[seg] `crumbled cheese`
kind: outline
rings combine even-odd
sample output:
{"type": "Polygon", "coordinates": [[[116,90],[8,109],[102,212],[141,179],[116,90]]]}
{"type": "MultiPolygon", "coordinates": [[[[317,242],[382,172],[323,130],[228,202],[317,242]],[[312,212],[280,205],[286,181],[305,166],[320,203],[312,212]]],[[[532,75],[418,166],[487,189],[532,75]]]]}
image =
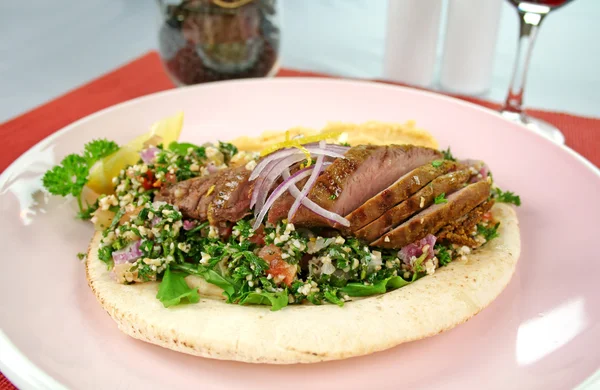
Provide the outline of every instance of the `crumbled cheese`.
{"type": "Polygon", "coordinates": [[[420,181],[419,177],[415,175],[414,177],[413,175],[413,178],[416,184],[419,185],[421,184],[420,181]]]}
{"type": "Polygon", "coordinates": [[[119,203],[117,199],[114,195],[109,195],[104,197],[99,200],[99,208],[102,210],[107,210],[112,206],[117,206],[119,203]]]}
{"type": "Polygon", "coordinates": [[[198,172],[200,170],[200,166],[196,163],[192,163],[194,164],[191,164],[189,168],[190,170],[190,171],[194,172],[198,172]]]}
{"type": "Polygon", "coordinates": [[[188,253],[191,248],[191,245],[188,243],[178,243],[177,247],[182,251],[186,253],[188,253]]]}
{"type": "Polygon", "coordinates": [[[384,238],[384,242],[389,243],[390,241],[390,240],[389,236],[385,236],[384,238]]]}
{"type": "Polygon", "coordinates": [[[307,296],[310,294],[311,290],[311,284],[307,283],[308,284],[305,284],[301,287],[298,290],[299,293],[307,296]]]}
{"type": "Polygon", "coordinates": [[[201,253],[201,258],[200,263],[203,264],[207,264],[211,257],[209,254],[202,252],[201,253]]]}
{"type": "Polygon", "coordinates": [[[423,208],[425,204],[425,199],[422,195],[420,198],[420,208],[423,208]]]}
{"type": "Polygon", "coordinates": [[[217,238],[219,237],[218,230],[216,227],[212,226],[210,226],[209,229],[208,237],[211,238],[217,238]]]}
{"type": "Polygon", "coordinates": [[[435,271],[436,268],[434,262],[430,259],[431,260],[427,260],[424,265],[425,267],[426,272],[428,275],[432,275],[435,271]]]}
{"type": "Polygon", "coordinates": [[[335,243],[339,245],[343,245],[345,243],[345,239],[341,236],[337,236],[335,239],[335,243]]]}
{"type": "Polygon", "coordinates": [[[245,166],[246,170],[251,171],[253,171],[255,168],[257,164],[255,160],[252,160],[245,164],[245,166]]]}

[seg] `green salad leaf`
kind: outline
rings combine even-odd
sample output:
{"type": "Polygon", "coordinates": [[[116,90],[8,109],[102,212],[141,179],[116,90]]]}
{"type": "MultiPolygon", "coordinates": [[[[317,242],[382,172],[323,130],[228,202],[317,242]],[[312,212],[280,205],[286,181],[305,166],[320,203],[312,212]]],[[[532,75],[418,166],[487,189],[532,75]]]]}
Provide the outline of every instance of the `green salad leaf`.
{"type": "Polygon", "coordinates": [[[341,288],[340,291],[350,296],[357,297],[366,296],[385,293],[387,291],[399,288],[411,283],[398,276],[392,276],[373,284],[366,285],[363,283],[348,283],[346,286],[341,288]]]}
{"type": "Polygon", "coordinates": [[[164,274],[157,293],[156,298],[160,300],[166,308],[168,307],[180,304],[184,299],[191,303],[198,303],[200,298],[197,289],[190,288],[185,280],[185,274],[180,272],[172,272],[168,266],[164,274]]]}
{"type": "Polygon", "coordinates": [[[324,291],[324,298],[329,302],[338,305],[339,307],[343,307],[344,305],[344,301],[337,296],[337,294],[336,290],[334,290],[328,289],[324,291]]]}
{"type": "Polygon", "coordinates": [[[169,266],[176,270],[184,272],[188,274],[192,274],[200,276],[207,282],[217,286],[224,290],[224,295],[228,298],[226,302],[233,303],[237,290],[240,288],[234,282],[224,277],[212,269],[206,269],[205,267],[193,265],[188,263],[178,264],[174,263],[169,266]]]}
{"type": "Polygon", "coordinates": [[[266,305],[271,306],[271,311],[276,311],[288,305],[288,294],[287,289],[280,292],[273,293],[267,292],[250,292],[243,296],[239,303],[244,305],[251,304],[262,305],[266,305]]]}

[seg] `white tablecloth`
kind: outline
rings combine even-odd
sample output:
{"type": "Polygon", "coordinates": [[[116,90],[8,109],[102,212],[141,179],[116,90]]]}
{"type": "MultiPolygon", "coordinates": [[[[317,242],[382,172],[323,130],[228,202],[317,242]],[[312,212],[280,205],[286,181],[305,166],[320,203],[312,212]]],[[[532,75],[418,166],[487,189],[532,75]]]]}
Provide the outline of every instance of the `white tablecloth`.
{"type": "MultiPolygon", "coordinates": [[[[148,0],[83,0],[33,1],[3,0],[0,4],[0,122],[26,111],[86,82],[156,47],[159,16],[155,2],[148,0]]],[[[282,58],[284,66],[345,76],[371,78],[381,76],[384,47],[386,0],[283,0],[282,58]]],[[[600,116],[600,26],[597,22],[600,11],[600,0],[578,0],[553,13],[544,21],[533,56],[526,93],[526,106],[563,111],[592,116],[600,116]]],[[[503,9],[491,89],[484,97],[498,101],[504,99],[512,69],[518,29],[516,12],[507,3],[503,9]]]]}

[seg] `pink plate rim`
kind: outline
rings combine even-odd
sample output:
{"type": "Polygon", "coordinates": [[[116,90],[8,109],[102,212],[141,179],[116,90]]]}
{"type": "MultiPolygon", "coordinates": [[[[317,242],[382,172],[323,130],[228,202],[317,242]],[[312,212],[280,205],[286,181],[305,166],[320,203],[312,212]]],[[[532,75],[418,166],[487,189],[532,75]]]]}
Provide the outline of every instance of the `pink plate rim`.
{"type": "MultiPolygon", "coordinates": [[[[583,156],[564,144],[558,144],[524,126],[512,122],[502,117],[498,112],[461,99],[434,92],[364,80],[329,79],[314,77],[291,78],[284,77],[268,79],[252,79],[221,81],[167,90],[139,97],[108,107],[86,116],[49,135],[30,148],[9,165],[0,176],[0,187],[4,186],[9,177],[20,170],[27,156],[40,150],[57,138],[71,131],[83,123],[90,121],[112,110],[158,98],[164,95],[176,94],[180,91],[199,88],[218,88],[222,85],[231,83],[245,84],[290,83],[319,82],[325,87],[336,84],[357,85],[366,85],[383,89],[400,89],[409,94],[422,95],[452,104],[462,105],[501,118],[507,122],[533,133],[538,137],[540,142],[546,142],[556,145],[560,148],[576,158],[580,163],[600,178],[600,169],[583,156]]],[[[53,378],[32,362],[16,348],[4,332],[0,328],[0,371],[16,386],[21,389],[66,389],[66,387],[53,378]]],[[[577,389],[591,389],[600,386],[600,368],[577,387],[577,389]]]]}

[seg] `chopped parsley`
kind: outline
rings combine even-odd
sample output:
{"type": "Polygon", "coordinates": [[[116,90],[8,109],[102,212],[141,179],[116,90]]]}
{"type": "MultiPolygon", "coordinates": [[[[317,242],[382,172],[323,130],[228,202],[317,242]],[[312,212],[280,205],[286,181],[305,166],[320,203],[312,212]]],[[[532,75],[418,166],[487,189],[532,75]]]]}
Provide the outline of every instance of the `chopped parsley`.
{"type": "Polygon", "coordinates": [[[478,224],[477,227],[478,234],[480,234],[488,241],[492,240],[494,238],[498,237],[499,235],[497,231],[500,224],[498,221],[493,227],[485,226],[481,224],[478,224]]]}
{"type": "Polygon", "coordinates": [[[330,200],[334,200],[337,199],[337,195],[335,194],[331,194],[329,197],[330,200]]]}
{"type": "Polygon", "coordinates": [[[439,244],[436,244],[434,248],[435,249],[437,254],[436,255],[440,264],[440,266],[444,266],[448,264],[452,261],[452,254],[451,250],[447,247],[443,245],[439,244]]]}
{"type": "Polygon", "coordinates": [[[438,168],[439,167],[443,164],[443,160],[433,160],[435,161],[431,161],[433,162],[431,163],[434,168],[438,168]]]}
{"type": "Polygon", "coordinates": [[[88,207],[84,207],[81,197],[82,191],[88,180],[89,171],[94,164],[99,160],[117,151],[119,146],[114,142],[103,139],[98,139],[90,142],[85,145],[82,155],[74,154],[67,155],[61,162],[61,163],[45,173],[42,179],[43,186],[53,195],[64,196],[70,195],[77,199],[79,210],[78,217],[82,219],[88,219],[92,217],[88,207]]]}
{"type": "Polygon", "coordinates": [[[84,260],[86,258],[87,254],[83,252],[81,252],[77,254],[78,259],[80,260],[84,260]]]}
{"type": "Polygon", "coordinates": [[[456,161],[456,159],[451,152],[451,150],[449,146],[447,149],[442,151],[444,159],[445,160],[456,161]]]}
{"type": "Polygon", "coordinates": [[[447,198],[445,197],[445,193],[442,193],[440,194],[434,198],[434,204],[440,204],[447,203],[447,198]]]}
{"type": "Polygon", "coordinates": [[[195,145],[190,143],[181,143],[174,141],[168,145],[168,150],[173,152],[179,155],[184,157],[192,153],[199,157],[204,158],[206,157],[205,147],[195,145]]]}
{"type": "Polygon", "coordinates": [[[225,162],[227,164],[230,162],[232,157],[238,153],[238,150],[236,146],[230,143],[224,142],[219,141],[218,149],[219,149],[224,156],[225,162]]]}
{"type": "Polygon", "coordinates": [[[492,189],[492,197],[497,201],[503,203],[508,203],[516,205],[516,206],[520,206],[521,204],[520,196],[517,195],[510,191],[502,191],[500,188],[496,187],[492,189]]]}

